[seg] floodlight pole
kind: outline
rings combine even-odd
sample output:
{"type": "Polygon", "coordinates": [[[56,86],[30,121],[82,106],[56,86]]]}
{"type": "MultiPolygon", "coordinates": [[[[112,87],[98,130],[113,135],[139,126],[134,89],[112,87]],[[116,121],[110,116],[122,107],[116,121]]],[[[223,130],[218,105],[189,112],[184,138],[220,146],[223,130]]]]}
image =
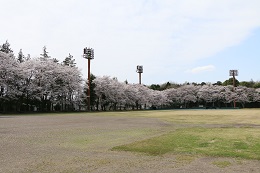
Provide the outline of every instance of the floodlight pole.
{"type": "Polygon", "coordinates": [[[141,84],[141,73],[143,73],[143,66],[137,65],[137,69],[136,72],[139,73],[139,84],[141,84]]]}
{"type": "MultiPolygon", "coordinates": [[[[233,70],[233,93],[235,90],[235,75],[233,70]]],[[[236,102],[234,98],[234,109],[236,106],[236,102]]]]}
{"type": "Polygon", "coordinates": [[[141,73],[139,73],[139,84],[141,84],[141,73]]]}
{"type": "MultiPolygon", "coordinates": [[[[235,90],[235,76],[238,76],[238,70],[230,70],[230,76],[234,77],[233,78],[233,93],[235,90]]],[[[236,103],[235,98],[233,102],[234,102],[234,109],[236,107],[236,103]]]]}
{"type": "Polygon", "coordinates": [[[90,111],[90,58],[88,58],[88,88],[89,86],[87,95],[88,101],[88,111],[90,111]]]}
{"type": "Polygon", "coordinates": [[[83,58],[89,59],[88,60],[88,86],[87,95],[87,99],[88,111],[90,111],[90,86],[91,82],[89,81],[91,81],[90,76],[91,78],[90,71],[90,60],[93,59],[94,59],[94,49],[90,48],[86,48],[88,47],[84,48],[83,54],[83,58]]]}

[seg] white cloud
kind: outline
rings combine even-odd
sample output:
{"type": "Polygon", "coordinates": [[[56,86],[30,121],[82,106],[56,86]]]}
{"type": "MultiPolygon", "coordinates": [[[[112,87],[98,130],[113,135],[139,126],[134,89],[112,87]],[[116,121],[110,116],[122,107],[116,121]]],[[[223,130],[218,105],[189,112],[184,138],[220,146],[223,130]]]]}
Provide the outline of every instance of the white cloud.
{"type": "MultiPolygon", "coordinates": [[[[138,63],[145,66],[144,69],[153,69],[161,68],[170,72],[173,66],[196,62],[198,60],[207,58],[228,48],[239,44],[249,36],[255,28],[260,27],[260,0],[254,0],[247,1],[239,0],[180,0],[131,0],[127,1],[115,0],[75,0],[38,0],[37,2],[32,0],[12,0],[1,2],[0,13],[0,20],[2,24],[0,28],[1,43],[8,39],[17,54],[21,47],[25,52],[35,56],[40,54],[45,44],[51,56],[57,58],[61,61],[70,53],[75,57],[78,65],[82,70],[83,74],[86,74],[86,63],[81,56],[84,46],[92,46],[95,50],[95,57],[92,68],[94,74],[115,76],[122,80],[128,79],[131,82],[136,80],[135,67],[138,63]],[[149,68],[145,65],[149,63],[149,68]]],[[[153,81],[153,75],[146,77],[153,81]]]]}
{"type": "Polygon", "coordinates": [[[209,72],[214,71],[216,69],[215,66],[211,65],[206,65],[208,66],[202,66],[194,68],[190,70],[185,71],[188,73],[190,73],[195,74],[209,72]]]}

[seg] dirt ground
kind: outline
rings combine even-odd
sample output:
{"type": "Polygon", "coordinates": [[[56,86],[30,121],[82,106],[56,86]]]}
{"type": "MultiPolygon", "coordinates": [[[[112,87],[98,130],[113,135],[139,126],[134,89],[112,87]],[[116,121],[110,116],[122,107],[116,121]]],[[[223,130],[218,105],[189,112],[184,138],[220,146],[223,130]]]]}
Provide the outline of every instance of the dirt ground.
{"type": "Polygon", "coordinates": [[[115,146],[125,144],[163,134],[170,130],[174,130],[175,125],[157,119],[136,117],[106,116],[98,116],[77,114],[73,115],[58,115],[20,116],[0,116],[0,173],[43,172],[91,172],[95,173],[98,172],[114,173],[129,172],[166,173],[170,172],[179,173],[241,173],[260,173],[260,160],[247,160],[232,158],[219,158],[199,156],[166,154],[162,156],[152,156],[136,153],[114,151],[110,150],[115,146]]]}

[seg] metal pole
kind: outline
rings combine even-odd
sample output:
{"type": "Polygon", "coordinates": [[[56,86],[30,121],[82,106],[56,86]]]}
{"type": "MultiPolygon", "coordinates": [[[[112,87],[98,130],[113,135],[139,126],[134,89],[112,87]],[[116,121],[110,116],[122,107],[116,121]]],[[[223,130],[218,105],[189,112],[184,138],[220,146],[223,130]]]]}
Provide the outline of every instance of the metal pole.
{"type": "MultiPolygon", "coordinates": [[[[235,92],[235,71],[233,71],[233,92],[235,92]]],[[[234,109],[236,106],[236,102],[234,98],[234,109]]]]}
{"type": "Polygon", "coordinates": [[[83,53],[83,58],[89,59],[88,60],[88,83],[87,81],[88,85],[88,89],[86,95],[87,93],[87,99],[88,111],[90,111],[90,93],[91,85],[90,87],[91,82],[89,81],[91,81],[90,77],[91,79],[90,68],[90,60],[93,59],[94,59],[94,50],[91,48],[86,48],[88,47],[84,48],[83,53]]]}
{"type": "Polygon", "coordinates": [[[139,84],[141,84],[141,73],[139,73],[139,84]]]}
{"type": "MultiPolygon", "coordinates": [[[[235,92],[235,79],[236,81],[235,76],[238,76],[238,70],[230,70],[229,72],[229,76],[232,76],[233,78],[233,92],[235,92]]],[[[234,109],[236,106],[236,101],[234,98],[233,102],[234,104],[234,109]]]]}
{"type": "Polygon", "coordinates": [[[88,99],[87,98],[88,102],[87,100],[88,104],[88,111],[90,111],[90,58],[88,58],[88,83],[89,89],[88,87],[87,97],[88,99]]]}

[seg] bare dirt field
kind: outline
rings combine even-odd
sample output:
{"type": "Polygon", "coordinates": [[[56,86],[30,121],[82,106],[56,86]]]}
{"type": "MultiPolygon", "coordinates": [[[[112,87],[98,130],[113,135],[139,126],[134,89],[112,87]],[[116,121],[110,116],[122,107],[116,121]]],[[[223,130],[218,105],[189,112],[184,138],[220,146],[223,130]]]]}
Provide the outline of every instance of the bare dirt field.
{"type": "Polygon", "coordinates": [[[116,116],[110,115],[102,116],[101,113],[93,113],[57,114],[15,116],[11,115],[0,115],[0,173],[19,172],[65,172],[69,173],[74,172],[105,172],[109,173],[132,172],[143,172],[156,173],[160,172],[189,173],[217,173],[221,172],[236,173],[260,173],[260,160],[247,160],[235,158],[225,158],[187,155],[166,154],[161,156],[153,156],[140,153],[135,153],[111,150],[114,146],[130,143],[160,135],[181,126],[188,126],[190,125],[176,124],[156,118],[152,118],[136,116],[123,116],[123,111],[121,115],[116,116]]]}

